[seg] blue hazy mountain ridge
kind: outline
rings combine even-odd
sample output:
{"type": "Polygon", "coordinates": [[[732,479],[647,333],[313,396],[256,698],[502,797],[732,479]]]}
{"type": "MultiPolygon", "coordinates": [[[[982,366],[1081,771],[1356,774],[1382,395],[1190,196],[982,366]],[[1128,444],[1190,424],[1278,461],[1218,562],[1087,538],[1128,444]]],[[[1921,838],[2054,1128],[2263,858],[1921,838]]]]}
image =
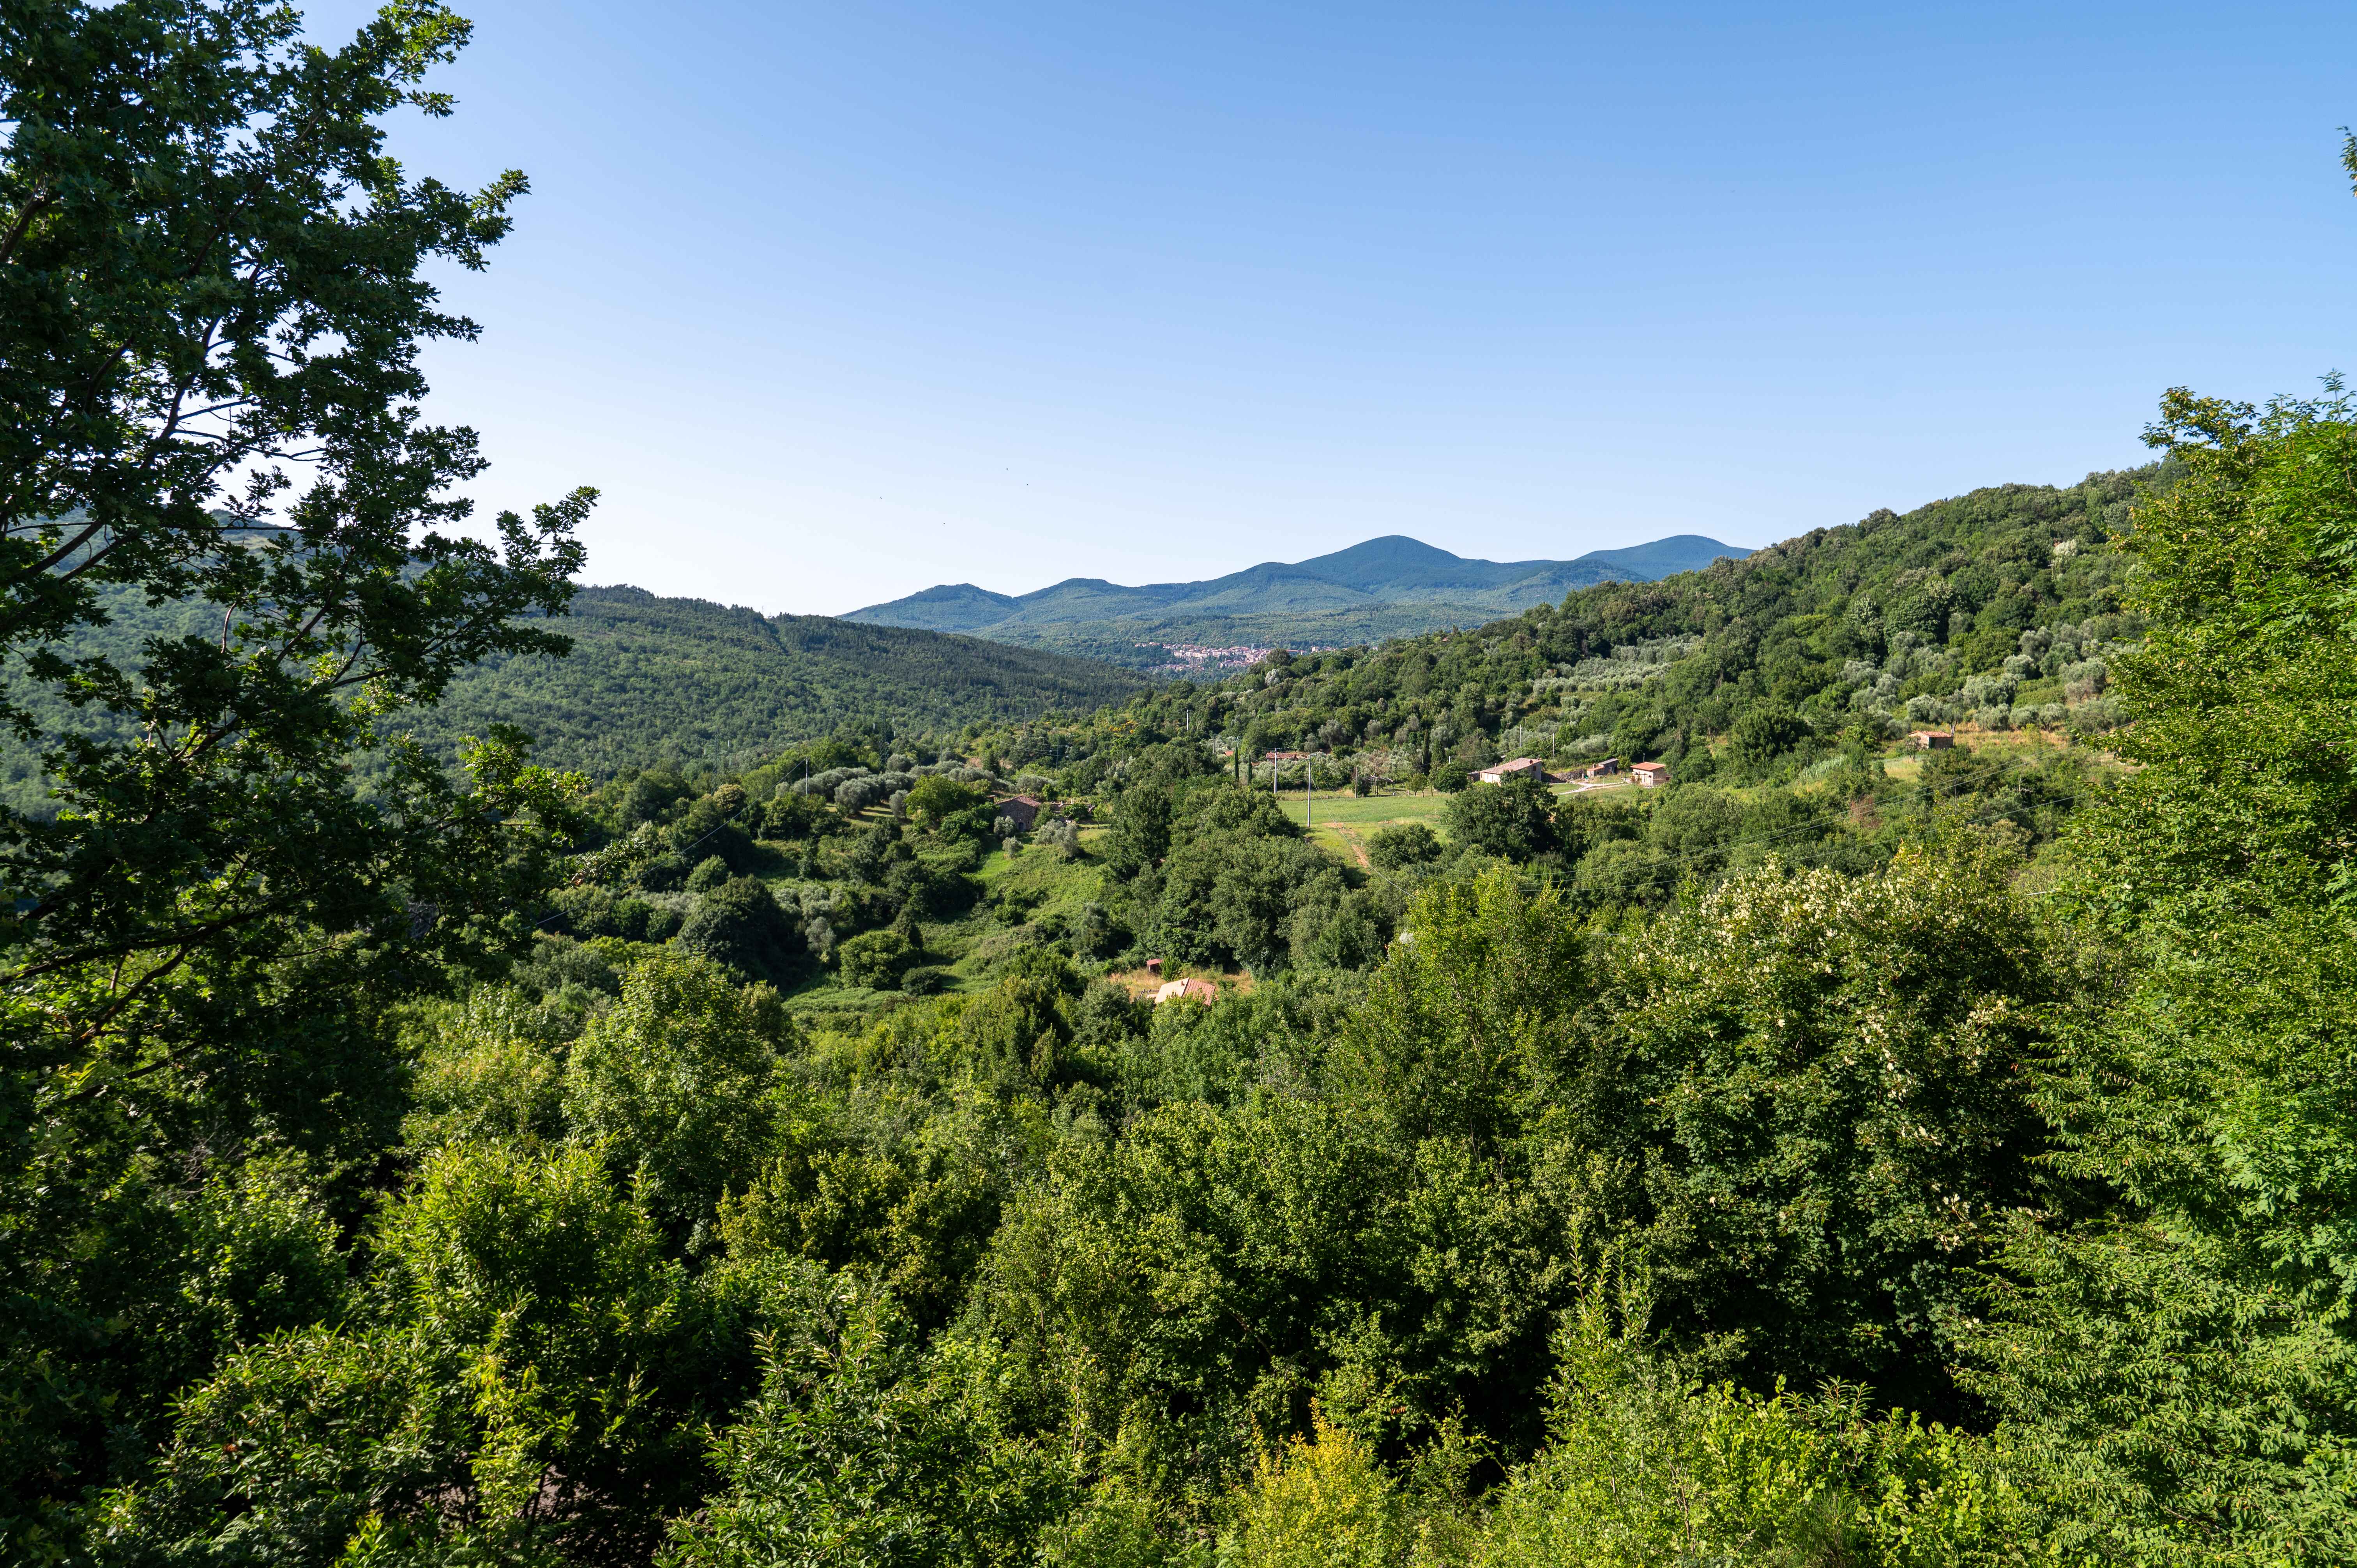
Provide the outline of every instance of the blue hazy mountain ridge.
{"type": "Polygon", "coordinates": [[[849,621],[957,633],[1028,645],[1056,645],[1114,659],[1150,657],[1153,645],[1170,642],[1345,642],[1403,635],[1512,614],[1579,588],[1610,581],[1650,581],[1749,553],[1699,535],[1682,535],[1563,561],[1496,562],[1462,557],[1406,536],[1392,534],[1300,563],[1268,562],[1206,581],[1125,585],[1092,578],[1071,578],[1016,596],[966,584],[944,585],[848,614],[849,621]]]}

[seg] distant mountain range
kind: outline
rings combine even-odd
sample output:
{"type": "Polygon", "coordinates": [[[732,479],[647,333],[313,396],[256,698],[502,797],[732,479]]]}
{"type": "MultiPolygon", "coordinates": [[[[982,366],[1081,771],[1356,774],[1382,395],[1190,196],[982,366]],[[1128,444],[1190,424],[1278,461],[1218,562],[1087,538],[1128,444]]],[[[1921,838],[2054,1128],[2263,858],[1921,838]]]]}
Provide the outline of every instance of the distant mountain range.
{"type": "Polygon", "coordinates": [[[1501,563],[1464,558],[1405,536],[1393,534],[1297,564],[1265,563],[1207,581],[1126,586],[1098,579],[1072,578],[1019,596],[997,594],[969,584],[946,585],[849,613],[850,621],[963,634],[1025,646],[1050,647],[1144,668],[1170,663],[1173,647],[1351,644],[1496,618],[1603,582],[1653,580],[1749,553],[1702,536],[1679,535],[1622,549],[1592,552],[1574,560],[1501,563]]]}

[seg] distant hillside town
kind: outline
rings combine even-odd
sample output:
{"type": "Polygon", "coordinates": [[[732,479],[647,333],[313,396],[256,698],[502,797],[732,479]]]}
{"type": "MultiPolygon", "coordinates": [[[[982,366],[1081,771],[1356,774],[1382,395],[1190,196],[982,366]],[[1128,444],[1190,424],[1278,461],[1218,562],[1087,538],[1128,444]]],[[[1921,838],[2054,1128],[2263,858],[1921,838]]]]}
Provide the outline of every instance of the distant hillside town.
{"type": "MultiPolygon", "coordinates": [[[[1276,650],[1275,646],[1251,645],[1213,646],[1188,643],[1140,645],[1144,648],[1160,647],[1168,661],[1146,667],[1149,673],[1182,675],[1247,669],[1266,660],[1276,650]]],[[[1305,645],[1290,650],[1297,653],[1318,653],[1335,650],[1323,645],[1305,645]]]]}

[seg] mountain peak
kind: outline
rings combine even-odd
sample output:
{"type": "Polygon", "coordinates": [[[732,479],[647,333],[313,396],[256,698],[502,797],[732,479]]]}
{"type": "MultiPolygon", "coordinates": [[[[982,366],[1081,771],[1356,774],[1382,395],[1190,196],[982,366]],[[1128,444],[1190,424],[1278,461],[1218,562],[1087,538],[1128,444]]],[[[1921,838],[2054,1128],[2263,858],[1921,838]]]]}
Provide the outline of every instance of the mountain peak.
{"type": "Polygon", "coordinates": [[[1604,564],[1620,567],[1642,579],[1654,580],[1685,571],[1702,569],[1721,557],[1740,559],[1750,553],[1704,536],[1684,533],[1620,549],[1597,551],[1579,557],[1580,561],[1604,564]]]}
{"type": "Polygon", "coordinates": [[[899,600],[852,611],[846,620],[971,634],[1026,642],[1051,636],[1057,641],[1125,648],[1178,640],[1254,642],[1383,637],[1437,624],[1473,624],[1562,597],[1569,590],[1612,581],[1645,581],[1706,565],[1717,556],[1746,553],[1701,536],[1684,535],[1566,561],[1496,562],[1463,557],[1409,536],[1384,535],[1298,563],[1265,562],[1211,581],[1123,586],[1098,579],[1069,579],[1017,596],[996,594],[965,584],[938,586],[899,600]]]}

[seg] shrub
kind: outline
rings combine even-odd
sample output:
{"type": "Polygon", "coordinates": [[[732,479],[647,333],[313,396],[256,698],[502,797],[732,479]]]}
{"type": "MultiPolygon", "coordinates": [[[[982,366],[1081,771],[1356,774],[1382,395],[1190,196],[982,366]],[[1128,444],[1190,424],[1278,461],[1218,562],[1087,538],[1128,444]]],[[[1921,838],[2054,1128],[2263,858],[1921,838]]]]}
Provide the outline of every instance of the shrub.
{"type": "Polygon", "coordinates": [[[1444,848],[1434,830],[1421,822],[1406,822],[1378,830],[1366,839],[1370,862],[1378,870],[1394,872],[1432,863],[1439,858],[1444,848]]]}
{"type": "Polygon", "coordinates": [[[1704,1380],[1648,1352],[1636,1334],[1610,1335],[1593,1298],[1557,1340],[1561,1361],[1546,1449],[1501,1487],[1473,1562],[1480,1568],[1634,1568],[1669,1563],[1955,1568],[2040,1561],[2029,1510],[2005,1474],[2003,1452],[1989,1443],[1893,1412],[1877,1420],[1866,1414],[1862,1390],[1835,1388],[1805,1401],[1781,1390],[1762,1396],[1704,1380]]]}
{"type": "MultiPolygon", "coordinates": [[[[467,1561],[468,1553],[442,1557],[437,1534],[475,1532],[448,1516],[445,1500],[466,1496],[474,1481],[467,1456],[480,1436],[457,1355],[426,1334],[407,1326],[347,1334],[317,1327],[270,1338],[240,1353],[179,1404],[173,1443],[154,1459],[141,1486],[104,1496],[96,1524],[116,1562],[164,1563],[198,1561],[325,1563],[363,1561],[372,1548],[396,1543],[416,1553],[400,1562],[467,1561]],[[233,1521],[221,1505],[231,1494],[238,1503],[233,1521]]],[[[512,1537],[471,1555],[478,1561],[533,1561],[512,1537]]]]}
{"type": "Polygon", "coordinates": [[[690,870],[689,864],[677,854],[664,854],[648,862],[639,869],[635,878],[638,886],[646,890],[659,892],[677,891],[683,887],[690,870]]]}
{"type": "Polygon", "coordinates": [[[512,1140],[554,1143],[565,1132],[561,1107],[563,1068],[557,1035],[548,1013],[507,987],[483,986],[462,1004],[441,1004],[425,1015],[423,1045],[414,1081],[414,1108],[404,1126],[407,1143],[416,1149],[512,1140]]]}
{"type": "Polygon", "coordinates": [[[1221,1542],[1221,1561],[1239,1568],[1387,1568],[1405,1564],[1413,1537],[1408,1510],[1381,1463],[1362,1439],[1329,1423],[1322,1412],[1315,1414],[1312,1436],[1294,1438],[1279,1451],[1260,1455],[1251,1480],[1235,1504],[1235,1518],[1221,1542]]]}
{"type": "Polygon", "coordinates": [[[1523,778],[1508,782],[1459,792],[1448,804],[1445,814],[1453,839],[1481,853],[1521,863],[1557,846],[1552,817],[1553,799],[1541,785],[1523,778]]]}
{"type": "Polygon", "coordinates": [[[1039,1531],[1060,1511],[1065,1493],[1051,1463],[1028,1446],[1002,1443],[950,1393],[925,1378],[912,1332],[883,1291],[861,1294],[845,1275],[819,1276],[804,1294],[809,1305],[764,1341],[765,1373],[760,1392],[713,1444],[712,1456],[725,1484],[701,1509],[673,1523],[664,1568],[762,1568],[774,1563],[831,1563],[979,1568],[1033,1561],[1039,1531]]]}
{"type": "Polygon", "coordinates": [[[588,1023],[566,1069],[565,1107],[571,1123],[596,1142],[617,1182],[635,1183],[640,1202],[675,1236],[688,1236],[708,1221],[724,1187],[747,1186],[755,1173],[771,1125],[768,1094],[778,1068],[772,1037],[783,1032],[782,1019],[773,1015],[774,999],[739,986],[718,966],[704,959],[662,954],[633,970],[618,1004],[588,1023]]]}
{"type": "Polygon", "coordinates": [[[678,940],[683,947],[727,965],[749,976],[781,981],[790,977],[798,965],[793,929],[767,886],[755,878],[744,877],[726,881],[700,899],[679,928],[678,940]]]}
{"type": "Polygon", "coordinates": [[[1803,746],[1812,738],[1813,731],[1806,720],[1780,703],[1769,703],[1748,706],[1738,718],[1730,733],[1729,758],[1739,770],[1751,777],[1762,777],[1782,757],[1803,746]]]}
{"type": "Polygon", "coordinates": [[[954,981],[954,975],[949,969],[936,966],[918,966],[908,969],[900,975],[899,988],[911,995],[932,995],[948,990],[954,981]]]}
{"type": "Polygon", "coordinates": [[[1307,905],[1296,915],[1292,948],[1294,961],[1305,967],[1346,970],[1368,970],[1383,959],[1389,934],[1366,891],[1345,894],[1332,905],[1307,905]]]}
{"type": "Polygon", "coordinates": [[[906,937],[889,929],[870,932],[844,940],[835,950],[838,971],[845,983],[881,990],[897,988],[903,972],[914,963],[919,954],[906,937]]]}
{"type": "Polygon", "coordinates": [[[1678,886],[1682,874],[1679,865],[1651,845],[1618,839],[1598,843],[1581,857],[1575,871],[1574,885],[1585,902],[1592,905],[1655,908],[1666,904],[1678,886]]]}

